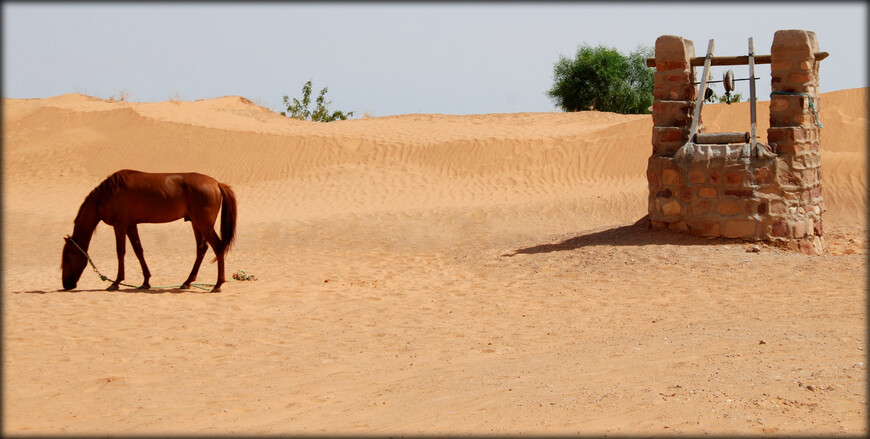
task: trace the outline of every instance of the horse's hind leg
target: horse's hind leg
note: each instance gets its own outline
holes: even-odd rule
[[[144,258],[144,253],[138,233],[137,225],[133,224],[127,228],[127,235],[129,238],[135,254],[140,263],[144,277],[143,284],[138,289],[150,289],[150,283],[149,283],[151,275]]]
[[[196,258],[191,272],[188,278],[181,286],[182,289],[189,289],[193,281],[195,281],[203,259],[208,247],[207,241],[194,224],[193,226],[193,230],[196,242]]]
[[[219,292],[221,291],[220,287],[225,281],[223,246],[222,242],[215,231],[210,226],[203,232],[204,238],[212,248],[216,255],[218,266],[218,275],[216,283],[211,291],[214,292]]]

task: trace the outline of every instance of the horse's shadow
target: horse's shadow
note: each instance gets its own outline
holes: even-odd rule
[[[521,254],[537,254],[564,251],[569,251],[586,247],[599,246],[634,246],[657,245],[712,245],[744,242],[738,239],[730,239],[722,238],[714,239],[691,235],[684,233],[677,233],[663,229],[654,229],[649,226],[649,218],[645,216],[633,224],[592,232],[567,239],[560,242],[541,244],[515,250],[511,253],[503,254],[502,257],[511,257]]]
[[[128,288],[130,289],[121,289],[113,291],[109,291],[105,289],[85,289],[65,290],[61,289],[55,290],[40,290],[18,291],[13,291],[12,294],[49,294],[66,293],[71,294],[97,292],[115,294],[119,293],[124,294],[180,294],[184,293],[203,294],[214,294],[209,291],[198,289],[164,288],[145,289]]]

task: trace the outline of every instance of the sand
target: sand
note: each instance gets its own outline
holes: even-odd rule
[[[769,246],[731,240],[713,240],[645,229],[647,203],[646,163],[651,150],[651,116],[589,112],[467,115],[415,114],[321,123],[290,120],[237,96],[189,102],[110,102],[74,93],[45,99],[3,99],[3,434],[151,435],[156,434],[667,434],[866,434],[867,88],[824,93],[821,103],[825,255],[812,257]],[[84,196],[110,173],[125,168],[156,172],[197,171],[233,186],[239,199],[238,241],[227,259],[227,270],[256,276],[256,281],[229,280],[218,294],[176,288],[109,292],[96,273],[87,268],[76,291],[60,291],[60,252]],[[194,238],[187,222],[139,226],[154,286],[181,284],[194,260]],[[708,130],[748,130],[748,103],[705,105],[703,116]],[[114,277],[116,266],[112,230],[99,225],[89,251],[100,271]],[[141,272],[128,245],[126,282],[141,282]],[[766,141],[768,102],[759,102],[759,132]],[[204,263],[198,282],[215,282],[216,264]]]

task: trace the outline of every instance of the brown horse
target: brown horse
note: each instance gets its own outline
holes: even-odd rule
[[[192,271],[181,287],[187,289],[195,279],[208,246],[212,247],[218,263],[218,279],[211,292],[218,292],[225,281],[224,256],[232,244],[234,238],[236,222],[236,199],[231,187],[208,176],[196,173],[147,173],[131,170],[121,170],[111,175],[90,192],[80,207],[74,222],[73,236],[66,236],[62,254],[62,282],[65,290],[74,289],[89,259],[86,254],[92,235],[101,220],[114,228],[118,261],[118,275],[107,290],[117,290],[124,277],[124,261],[126,240],[128,236],[142,269],[144,281],[140,289],[149,289],[150,272],[146,264],[137,228],[138,223],[167,223],[183,218],[192,223],[196,246],[196,257]],[[221,213],[221,237],[215,232],[214,227],[219,209]]]

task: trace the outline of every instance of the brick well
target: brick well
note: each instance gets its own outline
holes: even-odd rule
[[[653,112],[652,153],[648,162],[649,201],[648,210],[652,225],[701,236],[780,242],[803,253],[820,254],[823,250],[822,214],[825,209],[822,193],[819,106],[819,46],[814,32],[802,30],[780,30],[775,33],[770,53],[771,75],[770,127],[767,133],[768,145],[749,143],[703,145],[691,143],[689,137],[697,91],[695,67],[690,63],[695,56],[693,42],[677,36],[664,35],[658,38],[655,47],[655,63],[656,67]],[[697,132],[705,132],[700,119]]]

